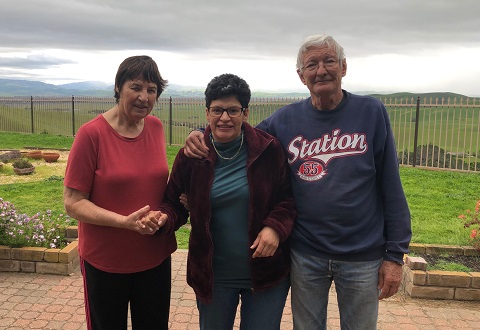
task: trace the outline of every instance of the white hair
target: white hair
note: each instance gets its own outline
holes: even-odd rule
[[[323,34],[318,35],[313,35],[306,38],[301,46],[300,46],[297,58],[297,62],[296,66],[297,70],[303,70],[303,57],[306,52],[311,48],[316,47],[321,47],[326,45],[329,48],[333,49],[336,53],[341,66],[342,66],[345,58],[343,47],[333,39],[333,37]]]

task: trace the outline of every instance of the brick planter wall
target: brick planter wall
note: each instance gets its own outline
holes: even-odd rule
[[[405,262],[403,269],[403,279],[402,288],[404,292],[412,297],[417,298],[480,301],[480,272],[458,272],[434,270],[427,270],[427,263],[422,257],[413,257],[407,256]],[[422,244],[410,244],[410,251],[422,254],[438,254],[447,253],[450,255],[480,256],[480,252],[471,247]]]
[[[34,247],[12,248],[5,246],[0,246],[0,271],[40,273],[64,275],[68,275],[75,271],[79,264],[78,248],[78,235],[76,226],[67,227],[66,236],[71,243],[62,249],[51,249],[39,247]]]

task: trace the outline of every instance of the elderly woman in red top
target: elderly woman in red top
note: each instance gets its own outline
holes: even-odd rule
[[[196,293],[200,324],[200,329],[217,330],[232,329],[240,296],[241,300],[241,330],[279,329],[282,315],[289,288],[290,257],[286,241],[292,229],[296,214],[293,201],[286,159],[281,145],[275,138],[250,126],[246,121],[249,114],[250,88],[244,80],[232,74],[223,74],[213,79],[208,85],[205,92],[206,104],[206,118],[209,123],[204,135],[210,150],[208,157],[204,159],[187,158],[181,149],[174,163],[165,196],[165,202],[160,209],[164,214],[157,213],[165,231],[171,232],[186,222],[190,215],[191,231],[187,269],[187,281]],[[190,214],[179,201],[179,197],[183,192],[187,193]]]
[[[64,183],[64,202],[67,213],[79,221],[79,250],[84,281],[85,305],[88,329],[127,329],[127,316],[129,303],[133,329],[168,329],[171,283],[171,255],[176,249],[176,240],[173,234],[166,235],[155,222],[144,227],[136,221],[149,211],[158,209],[166,187],[168,172],[163,126],[159,119],[149,115],[154,105],[167,83],[161,76],[155,63],[149,56],[134,56],[124,60],[119,67],[115,81],[116,106],[82,126],[77,133],[68,160]]]

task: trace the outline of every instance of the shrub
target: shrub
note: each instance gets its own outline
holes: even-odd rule
[[[430,144],[426,145],[421,145],[417,146],[417,154],[415,159],[413,151],[409,152],[407,148],[403,152],[399,153],[399,158],[403,164],[410,165],[426,166],[442,168],[459,169],[468,169],[471,165],[463,162],[463,160],[459,158],[455,155],[447,153],[445,149]]]
[[[20,159],[18,159],[14,161],[12,165],[14,168],[21,169],[29,168],[33,167],[33,164],[31,162],[24,158]]]
[[[464,228],[471,228],[469,240],[473,247],[480,251],[480,216],[479,218],[480,212],[480,199],[476,203],[474,211],[468,210],[467,209],[466,213],[459,216],[460,219],[464,220]]]
[[[13,204],[0,198],[0,245],[4,245],[12,247],[16,247],[33,246],[51,248],[64,248],[68,243],[65,237],[65,228],[76,222],[67,215],[62,215],[54,216],[50,210],[43,212],[39,212],[30,217],[26,214],[19,214]]]

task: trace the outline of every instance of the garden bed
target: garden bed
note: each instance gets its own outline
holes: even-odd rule
[[[402,289],[404,293],[414,298],[480,301],[480,272],[472,270],[468,272],[435,270],[428,269],[428,264],[426,260],[418,255],[434,256],[431,260],[448,257],[452,260],[468,260],[467,258],[472,257],[472,260],[480,258],[480,252],[472,247],[422,244],[410,244],[410,251],[416,256],[406,256],[406,263],[403,269],[403,274]]]
[[[0,272],[19,272],[38,273],[64,275],[68,275],[74,272],[79,267],[78,242],[78,231],[77,226],[71,226],[66,229],[66,237],[70,242],[64,249],[51,249],[40,247],[31,247],[13,248],[5,246],[0,246]]]
[[[455,268],[454,265],[459,265],[463,266],[468,269],[472,272],[480,272],[480,256],[451,255],[425,254],[419,254],[418,256],[424,258],[428,265],[435,269],[442,270],[450,270],[447,268]],[[453,265],[453,267],[448,267],[448,265]]]

